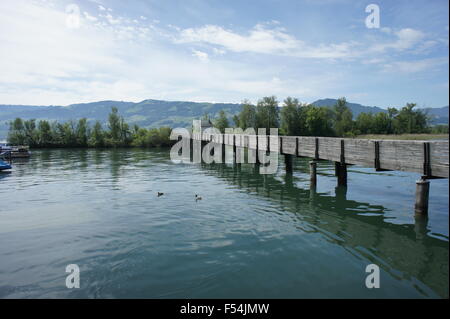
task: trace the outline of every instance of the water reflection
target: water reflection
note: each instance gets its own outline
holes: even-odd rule
[[[330,288],[329,280],[339,282],[350,296],[371,297],[356,272],[370,262],[380,265],[386,273],[385,290],[377,292],[382,297],[437,296],[448,297],[448,242],[444,232],[433,222],[448,225],[447,215],[440,212],[440,220],[433,213],[429,219],[414,219],[412,208],[407,217],[399,217],[394,200],[402,197],[397,194],[386,196],[381,189],[375,196],[360,196],[368,190],[376,190],[373,179],[383,180],[391,178],[401,186],[405,181],[404,175],[389,176],[352,174],[349,187],[335,187],[334,167],[324,162],[318,168],[319,179],[316,187],[309,189],[309,163],[305,160],[295,160],[294,174],[285,174],[282,160],[277,175],[260,175],[256,165],[200,164],[172,164],[168,150],[117,149],[113,150],[38,150],[28,162],[16,162],[12,173],[0,174],[0,182],[4,217],[0,226],[0,241],[5,242],[0,252],[0,268],[0,297],[5,286],[17,287],[20,292],[4,292],[4,296],[139,297],[227,297],[240,296],[299,297],[322,296],[325,288],[331,297],[340,296],[341,289]],[[69,291],[63,286],[64,267],[67,263],[77,262],[85,266],[86,290]],[[36,282],[43,287],[33,287],[34,280],[21,280],[27,276],[29,270],[48,277]],[[202,194],[204,200],[195,202],[194,193]],[[156,198],[156,191],[166,192],[165,196]]]
[[[414,277],[421,281],[443,297],[448,297],[448,278],[448,242],[429,236],[427,226],[428,218],[416,218],[414,224],[400,225],[385,221],[384,213],[388,210],[384,206],[376,203],[368,203],[355,201],[347,198],[347,187],[335,187],[335,196],[325,193],[317,192],[317,188],[310,189],[297,187],[296,177],[289,174],[284,175],[284,181],[280,181],[275,176],[258,174],[255,170],[256,165],[242,165],[238,166],[201,164],[202,169],[212,175],[238,186],[246,191],[266,198],[278,203],[286,211],[291,211],[296,218],[314,225],[314,232],[318,232],[330,237],[331,241],[346,248],[350,248],[381,267],[395,277],[404,278]]]

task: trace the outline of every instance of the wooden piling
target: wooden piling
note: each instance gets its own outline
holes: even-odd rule
[[[430,182],[428,180],[421,178],[420,180],[416,181],[416,193],[415,210],[415,214],[418,215],[428,215],[428,211],[429,193]]]
[[[285,154],[284,157],[285,157],[285,161],[286,173],[291,174],[292,174],[293,170],[293,155],[287,154]]]
[[[339,162],[335,162],[335,166],[338,184],[338,186],[347,186],[347,165]]]
[[[310,168],[310,182],[311,188],[315,188],[317,184],[317,162],[315,161],[311,161],[309,162]]]

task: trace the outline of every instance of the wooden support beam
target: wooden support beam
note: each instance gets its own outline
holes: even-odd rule
[[[336,162],[335,165],[335,169],[337,169],[337,176],[338,186],[347,186],[347,166],[345,163],[343,164],[339,162]]]
[[[287,154],[284,155],[285,161],[286,173],[291,174],[293,173],[293,155]]]
[[[311,188],[315,188],[315,187],[317,183],[317,161],[311,161],[309,162],[310,170],[310,182]]]
[[[317,138],[315,138],[315,154],[314,158],[315,160],[319,160],[319,139]]]
[[[431,178],[432,176],[431,164],[430,153],[430,144],[429,142],[425,142],[423,146],[424,147],[424,151],[423,170],[423,176],[426,178]]]
[[[415,210],[415,214],[418,215],[428,215],[428,210],[429,194],[430,182],[427,180],[422,178],[416,182],[416,189]]]

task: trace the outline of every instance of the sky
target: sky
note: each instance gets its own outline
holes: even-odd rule
[[[281,101],[290,95],[304,102],[312,102],[318,99],[346,97],[348,101],[382,108],[403,106],[410,101],[421,107],[439,107],[448,105],[449,95],[449,0],[398,0],[394,1],[322,0],[98,0],[1,0],[0,5],[0,104],[51,105],[65,105],[105,100],[132,101],[136,102],[149,99],[239,103],[246,99],[254,102],[265,96],[275,95]],[[379,25],[375,17],[379,11]]]

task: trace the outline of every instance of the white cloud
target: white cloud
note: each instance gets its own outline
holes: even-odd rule
[[[108,13],[108,14],[104,16],[110,24],[115,25],[115,24],[119,24],[121,21],[121,19],[119,18],[114,18],[112,15]]]
[[[447,64],[448,66],[448,58],[429,58],[425,59],[410,61],[398,61],[387,63],[383,65],[383,72],[400,73],[415,73],[423,71],[432,71],[438,67]]]
[[[215,25],[208,25],[198,28],[190,28],[181,30],[178,36],[175,40],[176,43],[204,43],[222,47],[230,51],[237,52],[246,52],[266,54],[275,54],[307,58],[330,58],[349,57],[354,55],[353,48],[357,42],[348,42],[336,44],[323,44],[315,46],[308,46],[304,42],[285,32],[283,28],[276,27],[271,29],[261,23],[252,28],[246,35],[242,35]]]
[[[92,16],[87,12],[84,12],[84,15],[86,19],[92,22],[94,22],[98,20],[96,17]]]
[[[421,31],[409,28],[405,28],[398,31],[394,32],[396,39],[395,41],[387,42],[381,42],[377,43],[370,48],[370,51],[377,52],[383,52],[387,50],[387,49],[391,49],[399,51],[403,51],[412,48],[421,42],[425,38],[425,34]]]
[[[243,33],[212,25],[181,30],[178,26],[164,27],[164,22],[157,26],[155,21],[111,13],[106,9],[95,14],[84,10],[81,26],[77,29],[68,29],[65,25],[66,15],[63,8],[41,6],[29,1],[18,0],[12,3],[0,2],[0,103],[21,104],[66,104],[107,99],[137,101],[149,98],[228,102],[240,102],[243,98],[256,99],[266,95],[276,94],[280,98],[290,95],[307,99],[312,97],[341,95],[349,76],[337,62],[339,58],[353,58],[351,67],[357,63],[379,66],[386,72],[420,72],[441,67],[444,62],[428,59],[401,63],[393,60],[392,56],[383,52],[389,49],[401,51],[422,46],[427,49],[434,45],[418,30],[404,29],[394,33],[377,33],[384,38],[385,48],[380,52],[370,51],[368,43],[356,42],[327,43],[321,44],[307,43],[289,33],[277,23],[259,24]],[[327,59],[326,63],[299,59],[289,59],[289,63],[270,63],[277,59],[269,55],[277,55],[302,58],[318,58]],[[260,55],[255,59],[239,59],[233,52]],[[173,46],[173,39],[180,45]]]
[[[194,49],[192,54],[193,56],[197,57],[200,61],[204,62],[208,62],[209,61],[209,57],[207,53],[205,52],[199,51]]]
[[[243,99],[275,93],[287,95],[292,94],[309,94],[324,85],[322,81],[309,79],[296,80],[286,75],[282,80],[273,77],[274,70],[269,67],[261,68],[257,65],[248,65],[230,61],[204,63],[209,59],[209,55],[203,50],[192,51],[192,55],[183,50],[167,48],[163,44],[155,42],[137,41],[130,42],[127,37],[139,35],[146,39],[154,35],[154,31],[150,28],[123,23],[114,25],[100,19],[96,22],[87,20],[77,30],[65,28],[66,15],[63,9],[43,7],[27,1],[18,0],[12,5],[0,1],[0,42],[2,46],[0,53],[0,103],[9,104],[19,104],[62,105],[100,100],[118,100],[137,101],[149,98],[195,100],[214,100],[224,102],[239,102]]]
[[[213,50],[214,54],[217,55],[222,55],[226,54],[226,50],[220,49],[214,47]]]

